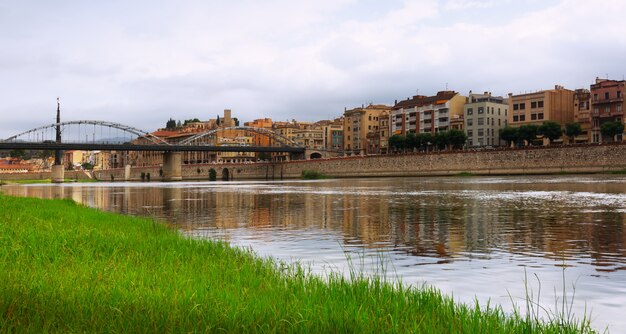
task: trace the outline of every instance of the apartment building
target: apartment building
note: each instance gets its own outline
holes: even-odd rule
[[[567,89],[557,84],[554,89],[516,95],[509,93],[509,105],[508,124],[513,127],[530,124],[540,125],[545,121],[553,121],[563,126],[574,121],[574,91]],[[548,141],[544,138],[544,144]]]
[[[508,101],[504,98],[500,96],[492,96],[491,92],[485,92],[482,94],[475,94],[470,91],[467,105],[465,103],[463,119],[465,132],[467,135],[467,147],[495,146],[506,145],[506,141],[500,141],[499,130],[507,126],[508,108]]]
[[[331,121],[322,121],[318,122],[322,128],[323,132],[324,146],[326,150],[335,151],[343,151],[343,125],[344,119],[342,116]]]
[[[626,107],[624,99],[626,80],[619,81],[596,78],[596,82],[590,86],[592,116],[592,142],[597,143],[605,142],[609,138],[602,138],[600,130],[600,126],[605,123],[611,121],[615,121],[624,122],[624,110]],[[619,135],[616,141],[623,141],[623,135]]]
[[[399,134],[404,135],[408,133],[435,133],[451,129],[451,118],[459,118],[463,116],[463,107],[466,102],[467,98],[454,91],[441,91],[433,96],[416,95],[406,100],[396,102],[390,114],[390,119],[391,135]]]
[[[366,154],[367,142],[367,134],[373,131],[377,131],[380,125],[379,122],[379,118],[384,112],[389,113],[391,109],[391,106],[381,105],[375,105],[371,104],[366,107],[357,108],[344,111],[344,118],[343,130],[344,140],[344,153],[351,155],[361,155]]]

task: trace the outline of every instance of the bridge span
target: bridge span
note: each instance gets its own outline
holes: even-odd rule
[[[181,154],[185,152],[246,152],[269,153],[285,153],[288,160],[306,159],[306,148],[268,129],[245,127],[234,127],[213,129],[180,137],[173,141],[160,138],[149,132],[130,126],[107,121],[84,120],[64,122],[60,122],[60,109],[57,108],[57,122],[28,130],[0,141],[0,150],[50,150],[55,151],[55,163],[52,168],[53,182],[63,182],[64,170],[62,150],[113,151],[163,152],[163,172],[164,180],[172,181],[181,179]],[[220,145],[217,141],[219,131],[229,131],[233,133],[249,133],[270,138],[271,146],[259,146],[255,145],[231,143]]]

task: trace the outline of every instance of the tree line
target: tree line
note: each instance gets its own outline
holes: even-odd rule
[[[462,149],[467,140],[467,136],[462,130],[452,129],[447,131],[438,132],[434,135],[430,133],[421,133],[417,134],[413,133],[409,133],[405,135],[393,135],[388,140],[389,147],[395,152],[420,151],[428,151],[432,149],[444,150],[445,149]]]
[[[562,129],[559,123],[552,121],[545,121],[542,125],[528,124],[517,127],[513,127],[507,126],[499,130],[499,134],[501,139],[507,142],[508,147],[513,143],[519,146],[528,145],[533,145],[538,139],[538,135],[548,139],[550,144],[554,141],[558,139],[564,134],[570,139],[570,142],[574,142],[575,138],[583,133],[580,123],[575,122],[566,124]],[[600,130],[603,136],[609,138],[614,138],[615,136],[624,132],[624,126],[623,122],[614,121],[601,124]]]

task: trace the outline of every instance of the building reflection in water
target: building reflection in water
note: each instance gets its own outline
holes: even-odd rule
[[[295,236],[304,231],[338,235],[345,246],[356,245],[369,248],[403,252],[410,256],[435,258],[441,263],[470,258],[488,259],[498,253],[573,261],[594,266],[598,272],[626,269],[625,231],[626,191],[623,182],[595,182],[588,182],[572,180],[536,182],[534,178],[527,182],[519,178],[498,182],[488,179],[468,182],[452,179],[434,179],[334,180],[326,182],[316,182],[219,184],[215,183],[180,184],[102,184],[92,185],[6,186],[1,190],[13,195],[50,198],[69,198],[89,206],[121,213],[151,216],[169,223],[186,232],[216,236],[212,231],[219,229],[221,237],[228,239],[240,229],[274,231]],[[258,233],[259,238],[273,239],[272,233]]]

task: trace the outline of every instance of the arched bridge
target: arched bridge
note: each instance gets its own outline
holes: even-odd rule
[[[231,127],[214,129],[199,133],[190,134],[187,138],[177,142],[170,142],[151,133],[134,127],[108,121],[86,120],[80,120],[50,124],[31,129],[10,137],[0,142],[0,149],[65,150],[95,150],[183,152],[200,151],[225,152],[271,152],[304,153],[305,148],[301,147],[291,140],[272,131],[267,129],[248,127]],[[264,146],[233,142],[223,145],[211,140],[219,131],[232,131],[257,134],[268,138],[273,145]],[[61,133],[62,141],[56,139],[57,131]]]

